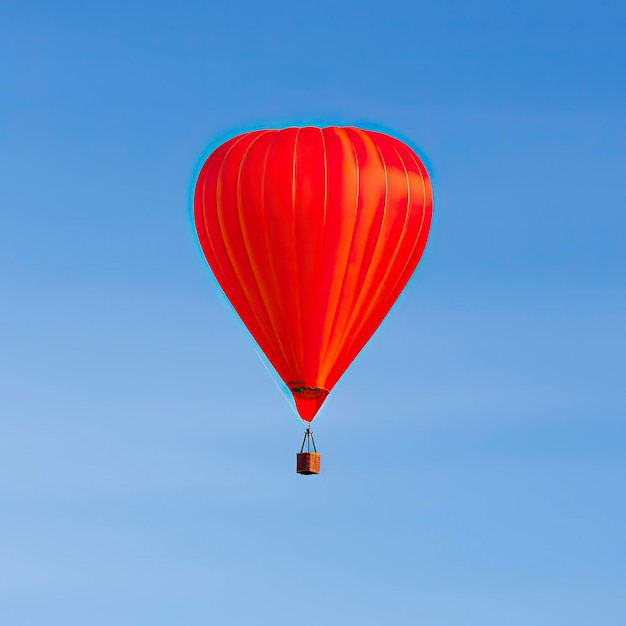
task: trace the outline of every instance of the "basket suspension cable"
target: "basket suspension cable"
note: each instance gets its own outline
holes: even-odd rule
[[[317,453],[312,430],[309,425],[305,431],[304,437],[300,453],[304,453],[305,444],[307,448],[307,453],[310,453],[311,444],[313,445],[313,449],[315,453]]]

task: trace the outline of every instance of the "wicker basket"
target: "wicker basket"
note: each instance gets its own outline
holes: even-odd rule
[[[321,456],[319,453],[309,452],[297,453],[297,473],[307,475],[316,474],[320,474],[320,464]]]

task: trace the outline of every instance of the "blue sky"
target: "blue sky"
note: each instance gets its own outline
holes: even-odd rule
[[[0,617],[6,626],[73,625],[317,624],[501,626],[618,624],[626,621],[625,390],[626,151],[626,11],[620,3],[508,2],[308,2],[48,3],[4,1],[0,10],[0,452]],[[409,141],[424,155],[435,184],[435,217],[423,262],[393,312],[334,391],[315,423],[323,475],[304,479],[293,471],[302,430],[211,281],[191,227],[189,199],[201,157],[224,139],[243,130],[296,124],[354,124],[386,130]]]

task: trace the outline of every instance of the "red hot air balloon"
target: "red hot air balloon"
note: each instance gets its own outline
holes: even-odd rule
[[[351,127],[305,128],[253,131],[234,137],[216,149],[205,162],[198,177],[194,198],[195,223],[202,250],[220,286],[273,367],[292,393],[298,413],[305,422],[310,423],[331,390],[383,320],[414,271],[425,247],[432,217],[432,189],[426,169],[414,152],[401,141],[381,133]]]

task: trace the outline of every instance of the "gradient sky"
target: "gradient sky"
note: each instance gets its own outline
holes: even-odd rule
[[[33,2],[2,0],[0,17],[0,621],[4,626],[337,625],[451,626],[612,625],[626,623],[626,384],[626,186],[626,10],[622,2],[346,2],[325,0],[290,2]],[[303,431],[214,286],[196,241],[190,216],[190,195],[201,160],[220,142],[244,129],[293,125],[353,124],[386,130],[410,142],[424,156],[436,190],[434,224],[423,261],[397,306],[332,394],[314,424],[323,464],[320,477],[297,477],[294,466]]]

